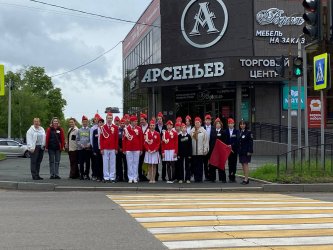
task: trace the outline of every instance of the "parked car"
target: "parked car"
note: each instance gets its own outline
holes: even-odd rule
[[[0,139],[0,153],[2,153],[6,155],[7,156],[19,156],[23,157],[28,158],[30,157],[30,153],[27,146],[14,140],[8,139]]]

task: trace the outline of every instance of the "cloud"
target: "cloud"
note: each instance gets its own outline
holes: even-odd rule
[[[0,39],[0,59],[5,65],[6,70],[16,70],[25,66],[40,66],[45,68],[48,75],[53,75],[67,71],[87,62],[111,48],[124,38],[133,25],[79,14],[67,11],[67,14],[63,14],[64,10],[48,7],[27,1],[15,0],[8,3],[0,3],[0,29],[2,33],[2,39]],[[65,112],[65,116],[77,115],[87,110],[86,115],[94,113],[97,109],[104,112],[106,106],[122,106],[122,54],[121,44],[118,47],[98,60],[72,73],[53,78],[55,85],[61,88],[62,92],[68,103]],[[85,0],[74,0],[70,1],[58,0],[51,3],[56,4],[109,16],[136,21],[148,5],[151,0],[99,0],[98,2]]]

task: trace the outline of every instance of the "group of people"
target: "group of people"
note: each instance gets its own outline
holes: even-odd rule
[[[60,126],[58,118],[54,117],[46,131],[41,127],[39,118],[34,118],[32,127],[27,131],[27,144],[31,154],[31,172],[33,180],[41,180],[39,173],[44,151],[47,150],[49,154],[50,179],[60,179],[59,172],[59,164],[62,150],[66,150],[69,156],[70,166],[69,178],[84,180],[93,180],[112,183],[125,181],[129,183],[136,183],[140,181],[147,181],[154,184],[161,176],[157,165],[162,164],[161,179],[169,183],[180,182],[191,183],[192,178],[197,182],[207,181],[216,182],[216,172],[218,172],[219,181],[225,183],[227,179],[225,169],[210,164],[210,158],[217,140],[221,141],[232,149],[228,159],[229,182],[236,182],[236,175],[238,156],[244,171],[244,179],[241,184],[248,184],[249,168],[248,164],[251,160],[251,156],[253,152],[253,142],[252,133],[248,129],[245,121],[239,121],[239,129],[235,129],[235,121],[231,118],[227,119],[228,128],[223,128],[223,124],[218,117],[212,123],[212,118],[208,113],[204,118],[204,122],[197,116],[193,122],[191,116],[186,116],[184,120],[179,116],[175,122],[168,120],[165,124],[163,115],[160,111],[157,116],[148,122],[147,114],[140,114],[138,126],[138,116],[125,114],[123,118],[113,117],[113,113],[107,113],[105,121],[98,113],[94,117],[94,124],[90,128],[87,116],[82,116],[82,128],[77,128],[75,118],[69,118],[69,129],[66,134]]]

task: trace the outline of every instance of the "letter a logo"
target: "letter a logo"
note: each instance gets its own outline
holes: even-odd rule
[[[202,2],[204,3],[199,3],[200,9],[199,7],[199,12],[196,14],[194,18],[196,22],[195,23],[193,30],[189,33],[190,36],[201,35],[199,31],[199,26],[200,24],[203,28],[207,26],[208,26],[207,34],[216,33],[220,32],[217,30],[214,24],[213,19],[215,19],[216,18],[214,13],[210,11],[208,7],[210,3],[206,2]]]
[[[223,1],[224,0],[191,0],[186,6],[183,12],[181,19],[181,31],[186,42],[192,46],[201,49],[210,47],[214,45],[219,42],[225,33],[228,25],[228,13],[227,8]]]

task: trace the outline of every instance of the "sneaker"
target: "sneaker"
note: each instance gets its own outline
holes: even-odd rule
[[[167,181],[168,184],[172,184],[174,182],[170,181]]]
[[[133,183],[138,183],[138,181],[137,180],[133,180]]]
[[[55,176],[54,179],[61,179],[61,177],[59,176]]]
[[[132,180],[129,180],[128,183],[132,183]]]
[[[187,180],[186,183],[189,184],[192,182],[189,180]]]
[[[184,182],[181,180],[180,179],[178,183],[181,184]]]

